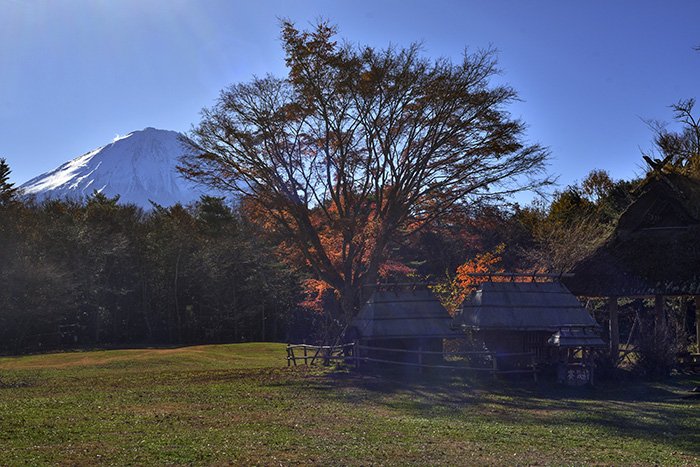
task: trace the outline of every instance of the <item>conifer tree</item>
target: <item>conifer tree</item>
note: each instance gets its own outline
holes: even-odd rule
[[[14,186],[14,184],[9,181],[11,170],[9,166],[4,158],[0,158],[0,207],[9,204],[14,198],[16,196],[17,190]]]

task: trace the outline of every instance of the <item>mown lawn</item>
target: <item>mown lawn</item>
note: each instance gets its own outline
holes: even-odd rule
[[[700,403],[677,397],[700,382],[699,378],[676,378],[664,383],[608,383],[593,389],[562,388],[548,383],[423,378],[418,380],[408,376],[377,377],[321,368],[285,368],[283,345],[258,343],[173,349],[78,352],[0,359],[0,465],[78,464],[157,465],[167,464],[326,465],[415,464],[419,465],[528,464],[637,464],[700,465]]]

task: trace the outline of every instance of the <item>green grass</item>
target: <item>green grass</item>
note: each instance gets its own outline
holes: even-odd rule
[[[269,465],[470,464],[633,464],[700,465],[700,408],[698,401],[677,398],[684,391],[700,383],[697,378],[677,378],[664,383],[607,383],[592,389],[562,388],[551,383],[471,381],[456,379],[381,377],[321,368],[286,368],[284,345],[263,343],[180,348],[81,352],[0,359],[0,465],[79,464],[155,465],[170,464],[242,464]]]

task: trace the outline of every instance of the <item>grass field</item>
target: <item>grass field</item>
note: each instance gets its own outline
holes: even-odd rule
[[[167,464],[326,465],[415,464],[419,465],[528,464],[637,464],[700,465],[700,403],[677,397],[700,381],[686,376],[661,383],[632,382],[601,385],[593,389],[560,388],[552,383],[471,381],[452,379],[386,378],[321,368],[286,368],[284,345],[261,343],[183,348],[80,352],[0,359],[0,465],[78,464],[157,465]]]

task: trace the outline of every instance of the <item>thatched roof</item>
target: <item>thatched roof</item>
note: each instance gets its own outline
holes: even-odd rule
[[[658,173],[650,175],[636,191],[638,196],[619,218],[616,228],[616,232],[621,235],[645,229],[684,226],[700,224],[700,180],[677,174],[662,174]]]
[[[656,174],[649,177],[639,191],[639,196],[621,216],[611,237],[596,251],[573,268],[573,277],[564,279],[565,283],[575,295],[590,296],[694,295],[700,292],[700,181],[676,174]]]
[[[361,338],[381,339],[386,338],[407,338],[448,337],[456,334],[451,328],[452,319],[447,311],[430,290],[423,286],[419,287],[397,288],[393,290],[376,290],[350,325]]]
[[[455,320],[455,324],[468,328],[479,330],[556,331],[565,326],[596,326],[596,322],[575,297],[560,282],[485,282],[472,294],[464,302],[460,307],[460,311]]]
[[[607,344],[603,341],[598,332],[595,328],[579,327],[575,327],[571,328],[563,328],[556,332],[549,338],[548,343],[557,347],[564,348],[593,347],[607,347]]]

